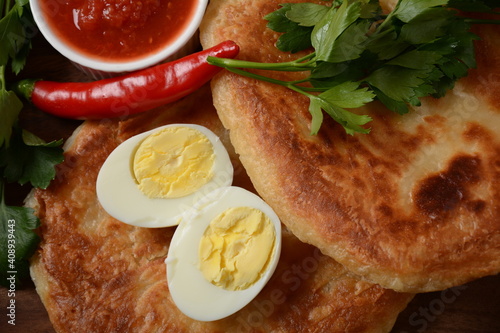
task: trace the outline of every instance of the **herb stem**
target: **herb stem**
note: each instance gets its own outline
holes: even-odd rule
[[[12,5],[11,0],[5,0],[4,7],[4,11],[1,17],[7,16],[11,9]]]
[[[294,61],[295,62],[303,62],[307,60],[313,59],[316,55],[316,54],[317,53],[313,52],[311,53],[310,53],[305,56]]]
[[[227,67],[223,67],[225,68],[229,71],[236,74],[250,78],[251,78],[271,83],[283,86],[289,88],[294,87],[294,84],[289,82],[275,79],[261,75],[253,73],[243,70],[239,68]]]
[[[234,68],[257,69],[269,70],[284,71],[306,71],[314,68],[315,64],[315,58],[314,60],[315,53],[311,53],[299,59],[293,61],[277,63],[265,63],[248,61],[242,60],[221,58],[215,57],[208,57],[207,60],[210,64],[226,68]]]
[[[2,65],[0,67],[0,91],[4,90],[6,89],[5,74],[5,67],[6,66]]]
[[[391,24],[391,20],[394,15],[395,11],[396,10],[392,10],[388,15],[387,14],[383,20],[383,22],[378,26],[376,30],[377,30],[377,34],[384,29],[387,24]],[[393,26],[389,27],[392,28],[392,27]],[[398,4],[396,7],[397,8]],[[391,28],[390,30],[392,30]],[[398,3],[399,5],[399,2]]]
[[[228,67],[224,67],[229,71],[236,74],[250,78],[275,84],[282,86],[299,93],[310,98],[313,96],[310,92],[323,92],[327,89],[323,88],[311,87],[298,86],[297,83],[303,83],[308,81],[308,79],[299,80],[293,81],[284,81],[271,78],[261,75],[253,73],[238,68]]]
[[[314,95],[312,95],[305,90],[300,87],[293,85],[292,85],[288,87],[288,88],[294,91],[306,96],[310,98],[310,97]]]

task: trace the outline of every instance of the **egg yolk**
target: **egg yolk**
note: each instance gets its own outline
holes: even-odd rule
[[[228,209],[212,220],[204,233],[199,245],[199,268],[206,279],[215,285],[231,291],[246,289],[259,280],[271,260],[275,241],[275,232],[274,227],[268,216],[258,209],[247,207],[236,207]]]
[[[151,198],[176,198],[188,195],[196,191],[208,182],[213,176],[213,168],[215,157],[213,146],[208,138],[198,130],[188,127],[167,127],[150,135],[140,144],[135,153],[132,166],[134,175],[140,189],[145,195]]]

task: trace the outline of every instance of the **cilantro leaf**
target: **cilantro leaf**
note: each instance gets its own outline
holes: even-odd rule
[[[35,140],[33,134],[28,133],[19,129],[15,129],[9,147],[0,151],[0,167],[3,168],[3,177],[10,182],[17,182],[22,185],[28,183],[35,187],[42,188],[46,188],[55,176],[55,165],[63,162],[63,151],[61,147],[62,140],[45,143],[39,138]]]
[[[391,14],[407,24],[409,22],[420,15],[425,14],[427,10],[433,7],[446,5],[448,2],[448,0],[400,0]]]
[[[366,21],[362,21],[360,22],[354,23],[347,27],[343,33],[338,38],[335,42],[330,54],[329,54],[326,61],[333,63],[338,63],[353,60],[359,58],[365,49],[365,45],[364,44],[368,37],[367,33],[370,27],[370,22]]]
[[[298,24],[290,20],[286,15],[287,11],[291,9],[292,4],[288,3],[286,4],[281,4],[279,9],[264,16],[264,19],[268,21],[267,26],[268,28],[273,30],[277,32],[281,32],[285,33],[292,28]]]
[[[312,29],[305,27],[301,27],[297,26],[289,31],[291,33],[286,33],[281,36],[276,43],[276,47],[281,50],[290,52],[295,53],[307,49],[311,47],[310,38],[311,33]]]
[[[311,47],[311,40],[310,38],[313,27],[301,26],[299,23],[291,21],[286,14],[291,8],[293,4],[283,4],[281,8],[265,16],[264,19],[268,21],[267,27],[277,32],[281,32],[283,33],[278,39],[275,46],[281,51],[294,53]]]
[[[322,18],[319,23],[315,25],[311,35],[311,42],[316,52],[317,60],[326,61],[332,61],[334,50],[339,47],[343,47],[343,45],[339,45],[338,39],[341,34],[360,17],[361,11],[361,3],[357,2],[348,3],[346,0],[339,8],[331,7],[327,13]]]
[[[32,209],[24,207],[17,207],[7,206],[5,203],[2,189],[0,189],[0,246],[2,255],[0,259],[0,272],[1,284],[5,286],[11,283],[6,279],[11,276],[15,276],[17,282],[29,277],[29,263],[28,259],[32,256],[39,242],[39,237],[34,231],[39,225],[39,219],[33,213]],[[0,187],[4,187],[0,180]]]
[[[373,64],[378,62],[376,55],[370,52],[363,52],[359,58],[341,63],[317,62],[316,67],[311,70],[310,81],[313,86],[321,88],[325,90],[347,81],[361,81],[366,75],[366,73],[371,72]]]
[[[309,111],[312,116],[311,134],[317,133],[323,120],[323,110],[344,127],[347,133],[368,132],[363,126],[370,119],[347,110],[362,106],[376,98],[397,114],[406,114],[411,106],[419,106],[421,98],[426,96],[441,97],[452,88],[457,80],[467,75],[469,70],[475,67],[474,40],[478,38],[470,30],[471,24],[481,23],[490,24],[500,24],[500,20],[469,18],[458,14],[458,10],[471,10],[477,5],[476,11],[500,14],[492,9],[499,6],[497,0],[399,0],[393,11],[386,15],[376,0],[352,0],[346,1],[334,0],[331,5],[305,4],[285,4],[278,10],[266,16],[269,20],[268,27],[284,34],[280,36],[276,44],[280,50],[294,52],[312,46],[314,50],[306,56],[296,60],[282,63],[263,63],[229,59],[209,58],[209,63],[225,68],[237,74],[281,85],[307,96],[310,100]],[[290,71],[309,71],[309,76],[297,81],[282,81],[244,70],[251,69]]]
[[[372,89],[376,95],[377,99],[382,103],[389,109],[394,112],[400,115],[401,115],[405,114],[409,112],[408,104],[405,102],[401,101],[397,101],[391,98],[386,95],[381,91],[375,87],[372,87]]]
[[[370,129],[363,128],[361,126],[366,124],[372,120],[370,116],[364,115],[359,115],[352,112],[346,110],[328,102],[320,97],[321,95],[318,97],[323,109],[329,116],[341,125],[342,125],[347,134],[352,135],[356,132],[366,134],[370,132]]]
[[[337,106],[343,108],[357,108],[362,106],[372,101],[375,96],[367,87],[359,88],[359,82],[345,82],[335,86],[320,94],[319,96],[324,99]]]
[[[29,10],[25,10],[24,6],[28,6],[29,0],[16,0],[12,5],[8,2],[1,1],[0,12],[0,117],[2,121],[0,124],[0,148],[4,145],[8,146],[13,127],[17,120],[18,115],[22,108],[22,103],[15,93],[7,90],[7,85],[5,81],[5,71],[9,66],[14,73],[18,74],[24,66],[31,44],[27,34],[28,25],[32,24],[31,16]]]
[[[364,125],[372,120],[369,116],[365,115],[359,115],[348,111],[343,108],[339,107],[332,103],[324,96],[320,95],[310,95],[310,100],[315,106],[316,110],[319,107],[324,110],[327,114],[343,127],[348,134],[352,135],[356,132],[368,134],[370,130],[360,126]],[[315,128],[310,131],[314,133],[313,130],[318,130]]]
[[[324,16],[329,10],[329,7],[322,5],[311,3],[298,3],[289,6],[285,13],[286,17],[291,21],[297,23],[301,26],[311,27],[316,25]]]
[[[321,125],[323,121],[323,117],[322,106],[318,99],[311,97],[310,97],[309,112],[311,114],[312,118],[310,127],[311,127],[310,131],[311,135],[315,135],[319,132]]]
[[[345,82],[327,90],[317,96],[313,95],[308,95],[310,102],[309,110],[312,116],[311,130],[311,134],[315,134],[319,131],[323,116],[320,109],[322,109],[336,121],[343,126],[347,133],[352,135],[356,132],[366,133],[370,130],[360,127],[371,121],[371,117],[364,115],[359,115],[346,110],[344,108],[356,108],[372,101],[374,96],[367,88],[359,88],[359,83],[353,82]]]
[[[8,91],[0,89],[0,119],[3,119],[0,123],[0,148],[4,143],[7,147],[10,142],[10,137],[12,132],[12,128],[16,122],[23,105],[15,93]]]
[[[413,45],[429,43],[442,36],[448,31],[450,20],[457,14],[443,7],[427,9],[426,15],[422,15],[415,18],[403,26],[401,30],[400,38],[405,41]]]
[[[476,65],[473,41],[479,38],[476,35],[470,32],[470,25],[464,21],[454,19],[448,25],[448,31],[440,38],[430,43],[423,45],[419,50],[432,51],[441,54],[442,58],[438,61],[436,65],[442,73],[442,77],[432,82],[435,92],[432,96],[437,97],[442,97],[448,90],[452,89],[456,80],[467,75],[469,69],[474,68]]]
[[[23,69],[25,65],[30,51],[32,46],[30,41],[29,40],[25,40],[25,41],[20,47],[17,51],[15,55],[11,60],[11,64],[12,71],[16,74],[20,73],[22,69]]]
[[[428,69],[412,69],[396,66],[387,65],[373,72],[366,80],[370,85],[377,88],[390,98],[400,102],[406,102],[412,99],[416,96],[415,89],[424,83],[424,78],[428,75],[429,71]]]
[[[363,0],[362,5],[360,17],[364,19],[373,19],[377,20],[381,17],[382,13],[382,9],[378,0]]]
[[[421,50],[412,50],[402,54],[386,63],[388,65],[395,65],[407,68],[414,69],[429,69],[440,60],[442,56],[437,52]]]
[[[31,47],[31,43],[26,31],[28,25],[24,22],[31,22],[31,17],[28,10],[24,10],[24,6],[29,2],[25,1],[16,1],[12,7],[0,21],[0,66],[6,66],[12,59],[12,69],[17,75],[24,65],[28,51]]]
[[[30,37],[34,24],[29,7],[29,0],[0,1],[0,149],[0,251],[3,255],[0,259],[1,285],[10,285],[10,277],[15,278],[16,283],[29,276],[29,260],[38,245],[39,237],[33,230],[37,228],[40,223],[33,210],[25,207],[14,207],[6,205],[4,194],[4,185],[5,181],[19,182],[21,184],[30,183],[35,187],[46,188],[55,175],[54,165],[62,161],[61,141],[46,143],[39,138],[19,128],[17,122],[18,116],[22,109],[22,103],[13,91],[8,91],[5,76],[6,69],[10,69],[14,74],[18,74],[24,66],[31,47]]]
[[[377,55],[379,60],[387,60],[391,59],[395,57],[404,51],[409,47],[408,42],[406,42],[400,38],[398,38],[398,34],[394,31],[389,31],[383,34],[376,34],[369,37],[369,41],[366,47],[367,51],[371,52]]]

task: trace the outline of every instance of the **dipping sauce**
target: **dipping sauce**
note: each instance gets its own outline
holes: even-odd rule
[[[167,46],[175,40],[187,26],[194,12],[198,0],[42,0],[40,4],[47,22],[59,37],[78,51],[99,60],[128,61],[139,59]]]

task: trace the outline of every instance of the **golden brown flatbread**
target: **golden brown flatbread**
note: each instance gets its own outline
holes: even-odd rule
[[[172,105],[124,120],[90,121],[83,124],[67,142],[64,163],[58,167],[57,176],[47,190],[37,190],[28,202],[36,211],[41,220],[41,245],[32,260],[31,273],[41,299],[57,332],[309,332],[389,332],[398,314],[412,298],[411,294],[398,293],[361,280],[353,276],[342,266],[312,246],[301,242],[285,229],[283,233],[282,253],[278,267],[269,283],[253,302],[230,317],[213,322],[197,322],[183,315],[173,303],[168,290],[164,260],[175,228],[151,229],[135,227],[119,222],[105,213],[96,198],[95,184],[99,168],[111,151],[122,141],[135,134],[169,123],[195,123],[208,127],[220,137],[230,152],[235,168],[234,184],[251,190],[252,186],[229,143],[227,132],[219,121],[212,103],[210,89],[207,85],[194,94]]]
[[[214,102],[224,126],[230,131],[230,138],[257,191],[275,210],[292,232],[302,241],[312,244],[347,267],[351,271],[385,287],[401,291],[420,292],[444,289],[484,276],[500,272],[500,109],[498,93],[500,70],[500,29],[495,26],[477,26],[476,31],[483,39],[477,43],[478,69],[473,71],[442,99],[425,99],[422,106],[403,116],[396,115],[375,102],[360,110],[373,118],[371,134],[350,136],[337,124],[327,119],[317,136],[309,136],[308,99],[282,87],[242,77],[226,72],[213,80]],[[239,58],[252,61],[275,62],[290,60],[303,54],[292,55],[278,51],[274,46],[279,34],[267,29],[263,16],[279,8],[280,0],[212,0],[201,28],[202,46],[208,47],[226,39],[235,40],[241,47]],[[295,78],[282,72],[271,74],[278,79]]]

